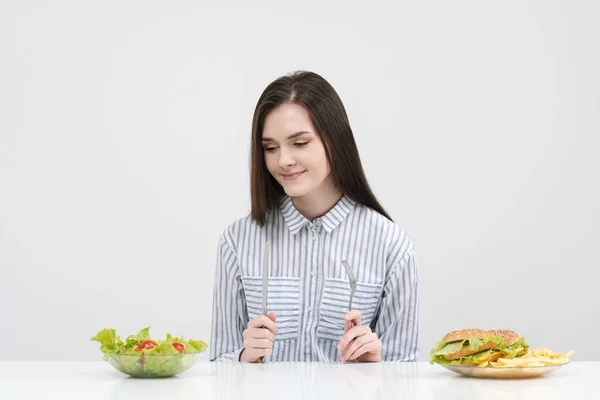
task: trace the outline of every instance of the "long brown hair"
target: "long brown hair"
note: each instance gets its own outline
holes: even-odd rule
[[[299,71],[279,78],[268,85],[260,96],[255,109],[252,126],[251,163],[251,216],[260,226],[264,225],[268,211],[279,206],[282,197],[285,193],[283,188],[267,170],[262,142],[262,137],[265,119],[272,110],[286,103],[293,103],[301,106],[307,110],[311,121],[323,143],[334,183],[343,193],[358,203],[370,207],[390,220],[391,218],[377,200],[368,183],[362,167],[359,154],[344,106],[336,91],[324,78],[313,72]]]

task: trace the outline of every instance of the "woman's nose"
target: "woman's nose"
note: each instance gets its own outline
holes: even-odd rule
[[[295,159],[291,156],[290,152],[285,150],[281,149],[279,153],[279,166],[283,168],[288,167],[295,164]]]

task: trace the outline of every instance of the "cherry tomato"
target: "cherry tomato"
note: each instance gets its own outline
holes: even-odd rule
[[[183,344],[176,342],[172,344],[174,348],[178,350],[181,353],[186,353],[185,349]]]
[[[150,349],[154,348],[157,344],[154,342],[150,340],[146,340],[137,346],[141,349]]]

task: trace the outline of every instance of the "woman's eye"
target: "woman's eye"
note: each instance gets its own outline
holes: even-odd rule
[[[276,149],[278,148],[276,147],[265,147],[265,151],[268,152],[272,152]]]
[[[303,147],[307,145],[309,143],[307,142],[296,142],[294,145],[298,147]]]

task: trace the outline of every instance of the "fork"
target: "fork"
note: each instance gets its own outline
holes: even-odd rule
[[[345,269],[349,279],[351,291],[349,303],[349,311],[353,310],[352,309],[352,302],[354,294],[356,290],[356,280],[351,268],[346,260],[343,260],[342,263]]]

